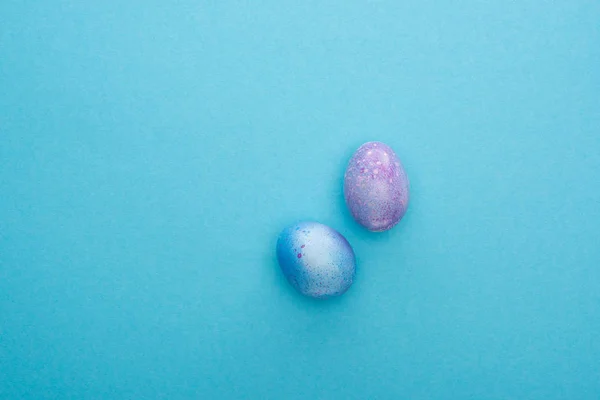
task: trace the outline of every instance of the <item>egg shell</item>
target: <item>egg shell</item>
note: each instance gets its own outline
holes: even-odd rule
[[[356,270],[356,259],[352,248],[346,239],[341,234],[331,227],[315,222],[305,221],[290,226],[284,229],[279,236],[276,247],[276,252],[279,265],[284,275],[291,285],[303,295],[315,298],[326,298],[340,295],[346,292],[354,281]]]
[[[368,142],[359,147],[351,158],[345,172],[344,179],[344,195],[346,203],[353,218],[361,225],[371,231],[378,232],[389,230],[397,224],[405,214],[409,203],[409,180],[401,162],[392,148],[381,142]]]

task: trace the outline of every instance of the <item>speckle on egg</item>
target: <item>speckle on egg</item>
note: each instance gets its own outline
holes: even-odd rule
[[[278,239],[276,249],[278,262],[285,277],[294,288],[304,295],[316,298],[326,298],[340,295],[346,292],[354,281],[356,266],[355,255],[349,243],[339,232],[325,225],[315,222],[301,222],[283,229]]]
[[[395,152],[386,144],[379,142],[369,142],[362,145],[354,154],[349,163],[344,176],[344,196],[348,207],[355,220],[364,227],[372,231],[382,231],[389,230],[399,222],[405,214],[409,200],[409,182],[405,171]],[[374,164],[378,165],[361,185],[356,184],[362,180],[361,174],[368,174],[369,170],[365,167]]]

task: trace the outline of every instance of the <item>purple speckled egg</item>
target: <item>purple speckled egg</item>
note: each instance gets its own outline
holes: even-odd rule
[[[393,150],[386,144],[379,142],[368,142],[359,147],[350,160],[344,176],[344,194],[346,203],[354,219],[361,225],[371,231],[378,232],[389,230],[399,222],[406,212],[409,201],[409,181],[406,173],[399,159]]]

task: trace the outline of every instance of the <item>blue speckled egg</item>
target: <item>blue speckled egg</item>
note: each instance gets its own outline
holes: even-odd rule
[[[276,251],[279,264],[283,273],[292,286],[304,295],[316,298],[326,298],[340,295],[346,292],[354,280],[356,268],[356,259],[352,248],[346,239],[337,231],[325,225],[315,222],[301,222],[288,227],[281,232],[277,242]]]
[[[357,222],[369,230],[377,232],[388,230],[395,226],[405,214],[409,203],[409,181],[406,173],[396,153],[386,144],[379,142],[369,142],[362,145],[353,155],[347,167],[344,178],[344,194],[346,203],[352,215]]]

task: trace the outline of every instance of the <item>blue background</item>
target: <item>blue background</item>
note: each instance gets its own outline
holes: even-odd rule
[[[600,4],[596,1],[280,1],[1,1],[0,14],[0,399],[598,399],[600,395]],[[339,229],[353,245],[360,263],[356,283],[344,297],[328,302],[311,301],[296,294],[282,277],[274,257],[275,238],[284,226],[299,219],[315,219]],[[397,150],[412,181],[411,206],[401,225],[386,234],[369,234],[355,224],[342,203],[342,171],[355,148],[367,140],[382,140]]]

